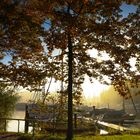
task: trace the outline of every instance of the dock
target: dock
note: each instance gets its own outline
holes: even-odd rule
[[[97,122],[99,126],[100,124],[102,127],[106,127],[112,129],[122,131],[129,131],[133,130],[122,126],[110,123],[99,121]]]

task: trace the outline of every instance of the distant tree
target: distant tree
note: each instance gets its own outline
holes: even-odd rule
[[[19,96],[16,94],[15,93],[13,88],[8,86],[6,86],[8,85],[0,82],[0,117],[3,118],[7,118],[11,116],[15,108],[15,105],[19,99]],[[3,123],[3,121],[0,121],[1,122],[0,126],[2,127]]]
[[[111,108],[117,108],[119,104],[119,108],[120,106],[122,110],[122,103],[123,99],[122,96],[117,93],[117,90],[116,92],[113,86],[112,86],[110,87],[106,90],[103,91],[100,96],[100,101],[102,105],[103,108],[103,106],[107,108],[109,106]]]
[[[15,89],[11,87],[8,87],[6,84],[0,83],[0,116],[3,117],[7,117],[11,116],[15,108],[15,105],[19,98],[19,96],[15,93]]]

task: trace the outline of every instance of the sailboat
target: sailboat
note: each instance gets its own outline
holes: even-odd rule
[[[122,103],[123,108],[120,110],[118,110],[107,108],[96,109],[94,105],[93,108],[93,116],[97,118],[97,119],[100,118],[100,120],[105,122],[118,124],[122,124],[125,123],[123,122],[127,120],[131,120],[131,121],[135,119],[136,115],[137,114],[130,114],[126,112],[125,105],[125,100],[123,97],[123,105]],[[135,105],[133,100],[133,106]],[[132,97],[131,102],[133,99]],[[136,109],[136,107],[133,108]]]

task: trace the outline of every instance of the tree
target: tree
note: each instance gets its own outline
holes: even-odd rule
[[[57,71],[59,72],[60,65],[56,66],[52,61],[48,61],[48,57],[52,58],[52,52],[56,49],[60,49],[62,52],[58,58],[62,60],[62,54],[69,54],[66,58],[66,62],[68,62],[68,70],[67,74],[68,78],[68,126],[67,139],[71,140],[73,136],[72,109],[72,100],[73,82],[77,82],[77,86],[84,81],[83,75],[86,74],[90,77],[94,77],[102,82],[105,82],[104,75],[108,76],[112,83],[118,91],[125,90],[125,86],[121,85],[128,79],[132,79],[137,72],[131,72],[129,60],[132,56],[138,58],[139,56],[138,49],[139,51],[138,20],[139,10],[135,13],[124,19],[121,15],[120,11],[120,7],[123,2],[127,2],[132,3],[139,5],[138,1],[132,2],[134,1],[120,0],[116,1],[90,0],[65,0],[67,1],[59,0],[55,0],[49,1],[43,0],[41,1],[34,0],[24,3],[25,11],[21,11],[28,17],[30,17],[30,22],[36,23],[33,27],[34,24],[28,25],[29,29],[37,27],[38,30],[41,25],[47,26],[42,35],[42,30],[39,32],[47,46],[48,53],[47,54],[47,59],[41,52],[45,52],[44,51],[40,45],[35,56],[35,58],[31,56],[31,61],[24,61],[24,65],[28,62],[29,67],[26,68],[29,70],[33,67],[35,72],[40,73],[43,77],[41,78],[33,79],[30,81],[40,81],[45,76],[55,75],[57,78]],[[99,56],[104,52],[109,55],[109,60],[103,60],[103,58],[100,62],[97,58],[93,58],[89,55],[88,51],[94,49],[98,50]],[[26,40],[29,34],[23,34],[16,43],[16,47],[12,46],[16,50],[20,50],[20,40]],[[20,62],[25,59],[23,56],[29,56],[23,51],[15,51],[13,55],[22,56]],[[23,46],[22,47],[23,50],[28,50],[31,55],[34,50],[31,49],[30,43],[27,39],[27,47]],[[19,79],[27,78],[29,71],[21,75],[22,69],[18,74],[22,76]],[[44,68],[47,68],[47,70],[51,70],[51,72],[46,74]],[[41,62],[41,67],[37,69],[37,64]],[[39,35],[35,36],[33,35],[37,35],[29,31],[36,39]],[[127,92],[118,92],[124,96]],[[34,43],[34,38],[30,41],[32,42]],[[11,75],[9,75],[9,79],[11,79]],[[21,20],[16,19],[15,21],[19,21]],[[32,71],[30,76],[32,77]],[[35,46],[38,47],[37,43]],[[41,77],[40,75],[36,77]],[[36,62],[36,65],[33,63]],[[15,26],[15,22],[13,23]],[[18,66],[14,64],[16,67]],[[5,68],[5,64],[3,67]]]
[[[14,91],[15,89],[11,87],[7,86],[8,85],[2,82],[0,82],[0,117],[2,118],[6,118],[11,116],[15,108],[15,105],[19,98],[15,93]],[[1,122],[1,127],[3,124],[3,122]]]
[[[25,87],[29,85],[34,85],[38,83],[43,75],[43,71],[44,67],[40,67],[43,58],[41,57],[42,55],[43,48],[41,44],[40,37],[39,39],[42,29],[41,25],[40,27],[39,17],[32,17],[27,9],[26,4],[26,0],[21,1],[17,0],[11,1],[13,0],[3,0],[2,2],[1,0],[0,11],[0,58],[1,60],[8,56],[9,60],[9,63],[7,64],[0,62],[0,78],[9,82],[12,82],[13,84],[17,84],[17,83]],[[44,73],[46,73],[47,69],[45,67]],[[47,61],[47,58],[44,59]],[[25,81],[26,78],[26,83]]]
[[[50,24],[49,28],[46,32],[46,36],[44,36],[49,52],[50,55],[54,49],[63,49],[68,55],[68,89],[68,128],[67,139],[71,139],[73,135],[72,128],[72,90],[73,92],[72,86],[74,78],[75,67],[74,62],[77,61],[78,65],[79,72],[78,76],[82,77],[86,73],[90,77],[94,77],[101,81],[104,81],[104,75],[107,75],[111,79],[117,90],[123,90],[118,88],[128,77],[132,77],[134,73],[129,71],[130,69],[129,59],[136,54],[140,55],[135,51],[139,49],[138,47],[138,36],[132,37],[133,34],[129,35],[130,28],[134,28],[132,29],[135,30],[132,23],[128,30],[126,30],[127,26],[131,22],[127,19],[121,20],[120,7],[122,3],[121,1],[108,2],[104,1],[76,1],[68,0],[66,1],[54,1],[50,3],[48,2],[49,7],[46,7],[45,3],[42,2],[42,6],[45,5],[43,12],[45,13],[46,17]],[[93,49],[93,48],[98,50],[100,55],[102,52],[106,52],[109,55],[110,59],[106,61],[98,62],[97,58],[91,58],[87,52],[89,50]],[[137,14],[133,14],[138,18]],[[125,95],[121,91],[120,94]],[[37,7],[40,7],[40,3]]]

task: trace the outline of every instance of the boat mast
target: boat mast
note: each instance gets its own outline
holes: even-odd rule
[[[129,95],[132,103],[135,111],[137,115],[137,109],[133,99],[132,95],[128,86],[127,84],[127,86]]]

